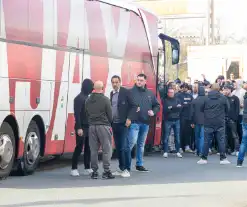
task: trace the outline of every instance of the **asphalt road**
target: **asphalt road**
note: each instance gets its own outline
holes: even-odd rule
[[[120,206],[129,207],[150,206],[154,207],[159,206],[186,207],[247,207],[247,167],[240,168],[236,168],[236,157],[229,156],[229,159],[233,164],[225,166],[219,165],[219,157],[215,155],[210,156],[208,165],[201,166],[196,164],[197,159],[194,155],[188,154],[182,159],[171,156],[167,159],[162,158],[160,154],[153,154],[145,158],[145,166],[152,171],[148,173],[141,173],[133,171],[130,178],[124,178],[118,177],[113,180],[92,180],[87,176],[83,176],[75,178],[69,176],[70,166],[54,169],[50,168],[45,170],[36,172],[34,175],[25,177],[10,177],[6,180],[1,181],[0,186],[0,207],[55,207],[57,206],[66,207],[98,206],[103,207]],[[113,160],[112,165],[113,169],[117,167],[117,162]],[[83,169],[82,164],[79,168]]]

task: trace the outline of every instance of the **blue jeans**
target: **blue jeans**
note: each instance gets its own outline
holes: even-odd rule
[[[202,125],[197,124],[196,126],[195,124],[195,138],[196,146],[197,154],[200,155],[203,153],[204,137],[204,126]]]
[[[240,147],[238,158],[239,161],[244,161],[245,154],[247,149],[247,123],[244,123],[243,121],[242,126],[242,141]]]
[[[180,146],[180,121],[178,120],[176,121],[166,121],[164,125],[165,129],[163,130],[165,130],[163,138],[163,148],[165,153],[169,152],[168,151],[168,142],[170,133],[172,128],[173,128],[174,132],[175,142],[176,151],[179,152]]]
[[[132,160],[131,156],[131,152],[135,144],[137,144],[136,149],[136,166],[143,166],[143,158],[144,148],[145,144],[149,129],[149,125],[143,124],[138,124],[134,123],[130,126],[127,139],[126,156],[126,169],[130,171],[131,167],[131,160]]]

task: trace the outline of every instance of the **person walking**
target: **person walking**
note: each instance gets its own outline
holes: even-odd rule
[[[112,155],[112,134],[111,130],[112,116],[112,112],[110,100],[103,94],[103,90],[104,86],[102,81],[96,81],[94,85],[94,91],[87,100],[85,108],[86,108],[86,113],[88,117],[89,129],[89,142],[91,150],[91,164],[93,172],[91,176],[92,179],[97,179],[99,175],[98,172],[98,152],[100,144],[102,148],[103,158],[103,164],[104,172],[102,176],[103,179],[111,179],[116,178],[112,174],[110,168],[110,163]]]
[[[92,174],[92,169],[90,169],[90,155],[89,136],[88,134],[89,128],[87,116],[85,112],[85,102],[89,95],[92,93],[93,89],[93,84],[92,80],[88,79],[86,79],[82,82],[81,91],[75,98],[74,101],[74,111],[75,123],[76,145],[72,159],[72,163],[71,176],[78,176],[80,175],[78,169],[78,163],[79,155],[80,157],[84,144],[84,165],[85,169],[83,174],[88,176],[91,172]]]
[[[140,172],[149,172],[143,165],[143,158],[144,148],[149,129],[149,125],[150,117],[154,117],[160,109],[160,105],[155,96],[154,93],[146,88],[147,76],[144,74],[139,74],[137,77],[136,83],[130,91],[133,98],[134,103],[137,107],[137,109],[134,117],[129,128],[127,143],[127,147],[126,154],[127,157],[126,162],[127,169],[130,173],[131,167],[131,150],[137,142],[136,151],[136,170]]]
[[[213,136],[215,135],[218,145],[220,156],[220,164],[230,164],[226,157],[225,138],[225,117],[229,110],[229,104],[225,96],[224,96],[219,92],[220,88],[219,84],[215,82],[212,86],[211,90],[208,94],[208,95],[205,99],[202,109],[201,109],[204,114],[204,144],[203,153],[200,160],[196,163],[201,164],[207,164],[207,159],[209,150],[209,146],[212,141]]]
[[[110,94],[110,97],[113,115],[113,120],[112,127],[114,140],[118,158],[119,164],[119,169],[114,173],[112,174],[116,175],[120,175],[123,177],[130,177],[130,173],[129,172],[126,168],[126,156],[125,152],[126,152],[127,141],[128,129],[131,124],[131,121],[137,109],[137,105],[136,107],[133,102],[133,98],[130,95],[130,94],[129,90],[121,86],[121,79],[118,75],[114,75],[111,79],[113,90]]]

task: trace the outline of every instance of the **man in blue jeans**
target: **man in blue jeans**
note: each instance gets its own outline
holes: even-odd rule
[[[168,141],[171,130],[173,127],[175,140],[175,145],[176,149],[177,157],[182,158],[182,156],[179,151],[180,147],[180,115],[182,107],[180,100],[178,98],[174,97],[175,91],[171,88],[168,89],[167,97],[164,101],[163,105],[163,109],[164,125],[165,126],[163,140],[164,152],[163,156],[164,158],[168,158]]]
[[[204,138],[204,114],[201,110],[204,104],[205,98],[205,91],[204,87],[200,86],[199,86],[198,90],[198,94],[197,98],[192,101],[192,106],[191,110],[192,114],[192,128],[195,128],[195,136],[196,150],[196,154],[199,156],[201,156],[203,152]]]
[[[240,146],[239,155],[238,153],[237,167],[242,167],[242,166],[244,159],[247,148],[247,93],[245,93],[244,100],[244,109],[243,113],[242,130],[243,134],[242,137],[242,141]]]
[[[134,104],[138,107],[134,117],[132,118],[131,123],[129,129],[127,141],[126,158],[126,168],[129,172],[131,169],[131,151],[135,144],[137,144],[136,149],[136,170],[142,172],[149,172],[143,165],[143,155],[145,143],[148,134],[149,128],[149,118],[155,116],[160,109],[160,105],[155,96],[154,93],[146,88],[147,76],[144,74],[139,74],[137,77],[136,84],[130,91]]]
[[[114,173],[112,174],[117,175],[119,175],[123,177],[129,177],[130,175],[129,171],[126,168],[125,161],[126,157],[125,152],[127,142],[128,128],[130,126],[132,118],[131,118],[133,113],[134,115],[138,107],[134,105],[129,90],[121,86],[121,79],[118,75],[114,75],[111,79],[113,90],[110,94],[110,98],[111,102],[113,117],[112,127],[114,140],[118,158],[119,164],[119,169]]]

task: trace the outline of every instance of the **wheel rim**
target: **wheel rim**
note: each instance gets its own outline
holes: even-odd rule
[[[26,159],[28,164],[31,165],[35,163],[39,155],[40,151],[40,144],[39,139],[36,133],[34,132],[30,132],[27,137],[26,152]]]
[[[0,169],[6,169],[11,161],[13,156],[13,144],[9,135],[5,134],[0,136]]]

